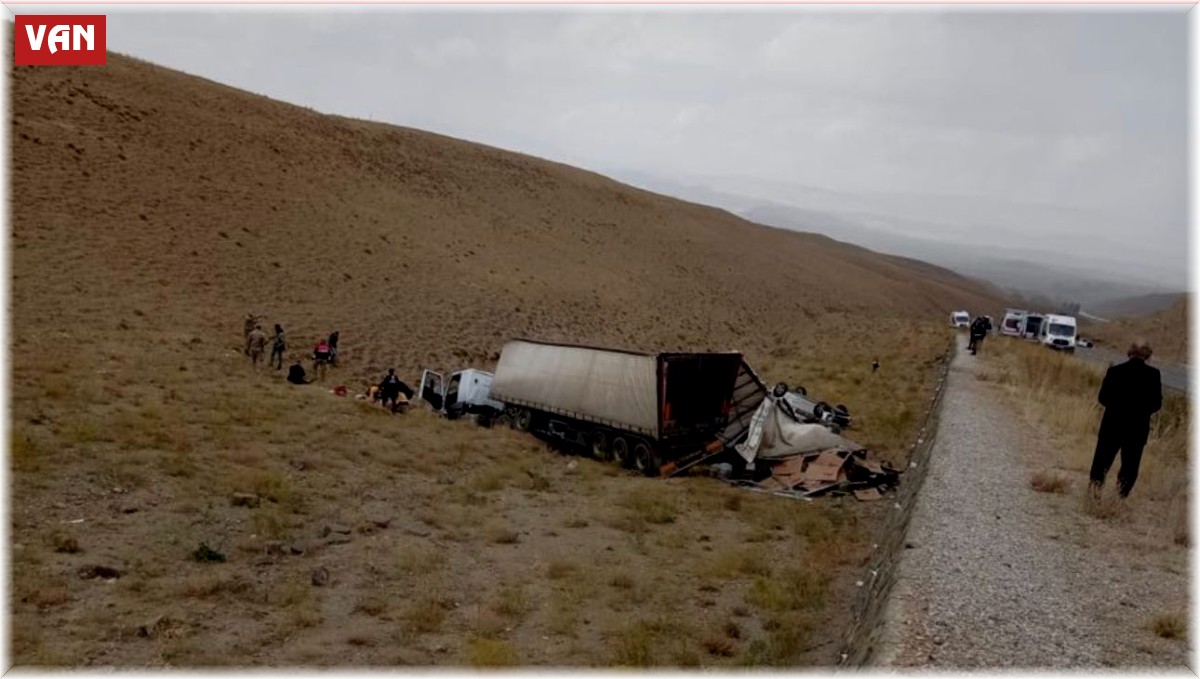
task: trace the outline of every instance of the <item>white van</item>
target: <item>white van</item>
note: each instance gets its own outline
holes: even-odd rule
[[[1007,309],[1000,328],[999,332],[1004,335],[1015,336],[1020,337],[1024,331],[1025,319],[1028,314],[1026,310],[1011,309]]]
[[[1076,319],[1071,316],[1048,314],[1045,318],[1040,335],[1040,341],[1045,345],[1058,350],[1073,352],[1077,343],[1077,326]]]
[[[950,321],[951,327],[958,328],[970,326],[970,317],[967,311],[955,311],[950,313]]]

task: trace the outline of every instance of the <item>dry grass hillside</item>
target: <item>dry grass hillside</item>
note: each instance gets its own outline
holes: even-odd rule
[[[1092,333],[1099,343],[1117,350],[1123,351],[1133,339],[1143,338],[1149,341],[1154,351],[1154,359],[1175,363],[1188,363],[1189,318],[1188,313],[1189,295],[1182,295],[1166,309],[1148,315],[1106,323],[1093,323],[1086,331]]]
[[[632,347],[742,349],[767,380],[785,379],[855,411],[854,437],[901,462],[949,338],[945,309],[1003,307],[988,291],[943,270],[810,236],[759,227],[722,212],[639,191],[584,171],[418,131],[326,116],[113,54],[105,68],[12,68],[12,599],[12,657],[17,664],[119,665],[794,665],[831,663],[873,530],[888,503],[794,503],[733,490],[705,478],[647,480],[590,460],[565,457],[516,432],[481,430],[416,411],[397,418],[319,387],[291,387],[274,371],[253,372],[240,351],[242,317],[252,310],[286,326],[295,358],[318,336],[340,330],[343,361],[325,383],[358,386],[392,366],[412,382],[421,366],[488,366],[506,338],[520,335]],[[225,561],[206,561],[202,544],[223,554]]]

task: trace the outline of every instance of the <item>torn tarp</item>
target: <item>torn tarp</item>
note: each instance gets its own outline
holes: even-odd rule
[[[822,424],[808,424],[801,422],[773,396],[767,395],[753,415],[745,442],[734,446],[739,454],[748,464],[756,459],[776,459],[819,450],[833,450],[856,451],[862,447],[834,433]]]

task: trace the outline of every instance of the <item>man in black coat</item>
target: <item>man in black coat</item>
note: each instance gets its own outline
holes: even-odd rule
[[[1093,490],[1098,492],[1119,450],[1121,457],[1121,464],[1117,480],[1120,497],[1127,497],[1136,480],[1143,450],[1148,438],[1151,416],[1162,407],[1161,376],[1159,370],[1146,364],[1153,351],[1144,340],[1132,343],[1127,353],[1129,360],[1108,369],[1099,394],[1099,403],[1105,407],[1090,475]]]

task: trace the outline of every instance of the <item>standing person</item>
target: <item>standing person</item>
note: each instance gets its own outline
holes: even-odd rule
[[[257,372],[259,363],[264,353],[267,340],[267,335],[264,333],[259,325],[255,325],[246,338],[245,353],[251,358],[253,367]]]
[[[313,364],[313,370],[317,380],[323,380],[326,369],[326,366],[332,361],[332,354],[329,344],[324,340],[320,340],[315,346],[312,354]]]
[[[1152,354],[1152,348],[1143,339],[1132,343],[1127,352],[1128,361],[1108,368],[1097,399],[1105,407],[1090,474],[1091,492],[1098,493],[1118,452],[1121,456],[1121,464],[1117,479],[1118,492],[1123,499],[1128,496],[1137,478],[1143,449],[1148,439],[1150,418],[1162,405],[1161,375],[1159,370],[1145,364]]]
[[[336,364],[338,352],[339,331],[334,331],[329,337],[327,342],[330,348],[331,353],[331,357],[330,359],[332,363]]]
[[[394,368],[390,368],[387,374],[379,384],[379,390],[381,403],[384,407],[388,407],[388,403],[391,402],[391,408],[394,412],[396,408],[398,396],[401,392],[402,381],[394,374]]]
[[[243,337],[244,341],[248,339],[249,335],[253,331],[257,324],[257,318],[255,314],[248,312],[244,320],[243,333]],[[248,354],[248,349],[244,353]]]
[[[978,349],[985,337],[987,331],[986,320],[982,317],[977,317],[970,326],[969,331],[970,340],[969,341],[968,349],[973,355],[977,354]]]
[[[281,370],[283,358],[286,347],[286,338],[285,333],[280,324],[275,324],[274,329],[274,334],[271,339],[271,354],[269,362],[271,366]]]

